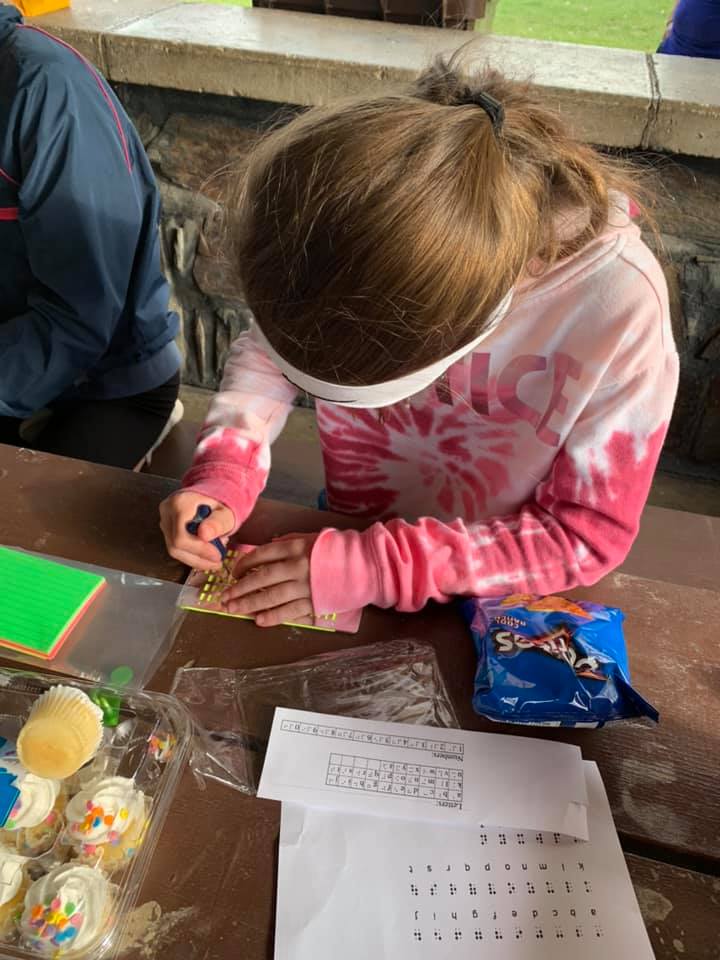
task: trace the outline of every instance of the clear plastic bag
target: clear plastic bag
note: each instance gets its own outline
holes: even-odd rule
[[[414,641],[389,641],[317,656],[285,665],[246,670],[211,668],[182,668],[176,674],[172,693],[190,709],[196,726],[191,765],[196,775],[217,780],[251,796],[256,793],[271,727],[274,710],[278,706],[373,720],[458,728],[457,718],[441,675],[432,645]]]
[[[53,659],[45,661],[6,647],[0,650],[1,656],[42,670],[56,672],[101,683],[142,688],[169,651],[186,613],[177,606],[181,585],[112,569],[29,551],[21,551],[104,576],[106,585],[83,615]]]

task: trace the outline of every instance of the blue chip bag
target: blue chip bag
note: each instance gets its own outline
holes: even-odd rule
[[[573,601],[560,597],[540,597],[525,594],[485,600],[473,599],[462,602],[463,613],[471,629],[478,657],[473,702],[475,712],[497,721],[569,727],[600,727],[609,721],[646,716],[657,722],[659,713],[630,686],[628,662],[622,628],[624,616],[620,610],[585,601]]]

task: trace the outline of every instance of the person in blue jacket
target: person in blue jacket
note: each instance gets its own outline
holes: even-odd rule
[[[715,59],[720,59],[720,0],[678,0],[668,23],[668,28],[657,52],[670,55]]]
[[[168,311],[169,289],[161,271],[159,241],[159,196],[153,173],[138,136],[115,95],[93,66],[67,45],[24,21],[15,7],[0,4],[0,441],[117,466],[137,468],[181,413],[178,401],[180,354],[175,342],[179,319]]]

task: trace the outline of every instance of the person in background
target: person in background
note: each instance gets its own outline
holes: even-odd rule
[[[153,174],[138,136],[114,94],[93,66],[67,45],[23,21],[15,7],[0,4],[0,354],[0,441],[121,467],[138,468],[183,412],[178,399],[180,354],[175,342],[179,320],[168,311],[169,290],[161,271],[158,228],[159,197]]]
[[[251,155],[233,219],[235,261],[255,321],[235,343],[182,489],[161,505],[161,524],[170,554],[191,565],[216,569],[220,557],[209,541],[237,530],[251,512],[269,474],[270,445],[282,429],[299,390],[314,395],[324,457],[328,508],[366,520],[367,529],[290,536],[256,548],[234,568],[240,580],[223,594],[227,611],[252,616],[263,626],[374,606],[410,611],[461,595],[550,594],[593,583],[621,563],[633,543],[673,408],[679,370],[663,272],[628,213],[636,182],[625,166],[575,139],[539,91],[488,69],[469,79],[452,60],[430,69],[410,92],[311,109],[265,139]],[[194,537],[185,528],[201,502],[214,508]]]
[[[657,52],[662,54],[713,59],[720,59],[720,0],[678,0],[669,21],[666,32]]]

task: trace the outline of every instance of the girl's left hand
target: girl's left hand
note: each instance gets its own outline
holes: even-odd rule
[[[221,603],[226,606],[229,613],[253,616],[257,625],[265,627],[278,625],[284,622],[311,623],[314,616],[311,596],[310,577],[310,556],[317,534],[286,537],[257,548],[239,559],[232,574],[239,581],[225,590],[221,597]]]

